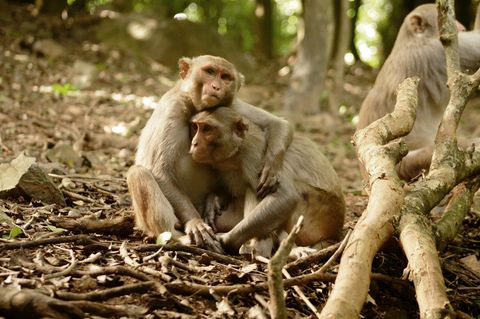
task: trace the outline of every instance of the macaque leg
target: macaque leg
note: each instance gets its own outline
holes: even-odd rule
[[[173,208],[161,190],[160,187],[152,173],[145,167],[138,165],[134,165],[127,171],[127,183],[132,199],[132,203],[135,216],[136,226],[143,231],[149,236],[155,237],[159,234],[166,231],[171,232],[174,237],[178,237],[182,234],[175,230],[175,225],[179,222],[174,212]]]
[[[261,238],[257,237],[251,239],[246,242],[241,246],[239,250],[239,254],[244,255],[250,255],[253,259],[255,255],[256,256],[262,256],[267,258],[271,257],[274,244],[273,238],[274,234],[271,233],[266,236]],[[252,190],[248,189],[245,196],[245,202],[244,206],[243,217],[244,217],[251,213],[257,205],[258,205],[259,201],[256,194]]]
[[[221,233],[225,233],[229,231],[243,219],[244,204],[242,200],[234,199],[229,203],[227,207],[221,210],[219,214],[217,214],[214,225],[216,230]]]
[[[397,166],[397,170],[400,178],[404,180],[408,181],[416,176],[421,173],[422,169],[427,171],[430,166],[433,153],[434,146],[433,144],[419,149],[413,150],[408,153]],[[472,147],[476,148],[480,147],[480,138],[467,139],[465,138],[458,138],[458,145],[460,149],[466,150]]]
[[[244,218],[229,232],[221,236],[220,240],[227,249],[232,251],[237,252],[240,246],[250,239],[257,237],[265,237],[285,223],[294,210],[299,198],[294,186],[290,181],[285,179],[280,181],[279,189],[275,192],[270,194],[264,198],[252,209],[247,209],[251,206],[244,207],[246,212]],[[247,194],[246,198],[250,205],[250,200],[256,195],[252,194]]]
[[[324,246],[325,244],[330,245],[331,241],[339,238],[343,227],[345,206],[343,199],[314,187],[307,185],[303,185],[300,199],[294,213],[288,221],[285,228],[286,232],[290,232],[300,216],[304,216],[303,226],[297,236],[296,244],[300,246],[310,246],[320,244],[319,248]]]

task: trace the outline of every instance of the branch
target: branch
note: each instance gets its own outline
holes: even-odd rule
[[[462,114],[468,99],[478,84],[477,79],[460,72],[457,33],[453,8],[453,0],[437,0],[438,5],[440,29],[440,37],[446,53],[448,83],[450,90],[450,99],[437,132],[430,170],[425,180],[417,182],[406,197],[399,224],[400,240],[409,263],[407,272],[409,277],[414,283],[421,318],[445,318],[454,313],[447,296],[445,285],[437,250],[434,231],[427,214],[436,205],[459,183],[477,173],[480,167],[479,156],[478,152],[469,153],[458,150],[456,132]]]
[[[301,228],[303,221],[303,215],[299,217],[299,219],[286,239],[281,242],[280,246],[268,264],[268,284],[271,301],[270,302],[270,312],[272,318],[286,319],[287,315],[284,296],[282,273],[282,269],[286,262],[294,244],[297,235]]]
[[[401,83],[398,90],[397,101],[394,111],[357,132],[354,137],[354,141],[357,146],[357,154],[369,174],[371,189],[371,196],[367,207],[354,229],[342,256],[338,274],[334,287],[328,300],[321,313],[321,318],[358,318],[363,305],[366,299],[370,283],[372,261],[379,248],[393,235],[393,220],[398,217],[403,204],[404,192],[402,184],[397,175],[395,165],[407,151],[402,143],[388,143],[394,139],[407,134],[413,126],[416,113],[418,78],[408,78]]]

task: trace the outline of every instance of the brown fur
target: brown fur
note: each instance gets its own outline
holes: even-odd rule
[[[435,4],[426,4],[418,7],[407,15],[401,27],[392,51],[379,73],[373,87],[362,104],[359,116],[359,121],[357,129],[362,129],[374,121],[393,111],[396,99],[396,90],[398,86],[406,77],[419,76],[421,80],[418,89],[418,104],[416,121],[412,130],[405,138],[406,143],[411,151],[418,150],[426,147],[417,158],[414,153],[407,156],[399,166],[399,173],[401,177],[407,180],[418,174],[421,169],[428,168],[431,160],[431,152],[436,131],[448,101],[449,93],[446,83],[447,79],[445,57],[443,48],[439,39],[437,20],[437,10]],[[459,49],[462,67],[467,71],[473,71],[480,66],[480,32],[459,32]]]
[[[236,213],[232,219],[239,220],[227,233],[221,235],[221,240],[227,249],[236,250],[248,240],[254,237],[263,237],[277,229],[290,231],[300,215],[304,215],[305,220],[304,225],[297,237],[297,245],[312,245],[326,239],[337,238],[341,232],[344,220],[345,204],[339,180],[332,166],[314,143],[305,137],[295,136],[285,155],[284,164],[279,176],[280,185],[277,191],[259,200],[254,191],[258,180],[258,172],[263,162],[266,143],[265,133],[255,124],[241,116],[232,109],[219,108],[213,111],[205,111],[195,115],[191,120],[196,128],[190,151],[194,159],[204,164],[209,164],[218,171],[221,179],[236,200],[244,210],[243,218]]]
[[[190,59],[184,58],[179,60],[180,77],[175,86],[163,95],[159,106],[155,109],[141,134],[134,164],[127,173],[127,182],[131,194],[137,227],[150,236],[156,236],[162,232],[169,231],[177,235],[175,229],[179,224],[194,244],[210,247],[214,249],[218,248],[213,231],[203,220],[201,214],[207,196],[217,184],[216,177],[210,167],[194,162],[189,154],[190,139],[189,130],[189,119],[196,112],[221,105],[231,107],[259,125],[272,135],[268,140],[267,160],[264,167],[257,172],[263,174],[261,188],[269,192],[275,187],[278,168],[282,166],[283,154],[291,139],[291,129],[287,122],[234,97],[244,78],[229,61],[219,57],[208,56],[201,56]]]

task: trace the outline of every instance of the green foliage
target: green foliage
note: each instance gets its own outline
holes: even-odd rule
[[[15,225],[15,226],[12,227],[9,233],[10,234],[5,236],[1,236],[5,239],[13,239],[17,237],[22,234],[23,234],[23,230],[19,227]]]
[[[380,56],[381,50],[378,49],[381,45],[381,38],[378,32],[378,24],[385,20],[387,16],[386,12],[387,0],[364,0],[363,4],[360,8],[358,13],[359,15],[356,27],[356,44],[361,60],[374,67],[379,67],[380,63]]]
[[[56,233],[62,233],[67,231],[67,230],[62,228],[56,227],[52,225],[48,225],[47,227],[51,232]]]
[[[68,95],[71,91],[72,92],[79,90],[71,83],[61,84],[56,83],[52,85],[52,88],[53,92],[59,95],[64,96]]]

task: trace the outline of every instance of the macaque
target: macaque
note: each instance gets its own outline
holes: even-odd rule
[[[180,78],[174,86],[162,96],[159,106],[155,109],[141,134],[135,159],[135,165],[130,168],[127,174],[127,182],[130,193],[137,227],[150,236],[157,236],[163,232],[171,232],[176,240],[185,234],[191,244],[209,248],[221,252],[220,246],[211,227],[204,222],[202,215],[206,197],[217,183],[215,174],[210,167],[194,162],[189,154],[190,142],[189,121],[192,115],[205,109],[220,106],[232,108],[264,129],[267,133],[267,145],[264,164],[256,174],[260,176],[256,188],[258,196],[264,196],[278,187],[278,173],[282,166],[285,150],[291,142],[292,130],[288,122],[238,99],[236,95],[243,81],[243,77],[229,61],[219,57],[205,55],[192,58],[183,58],[179,60],[179,68]]]
[[[406,77],[419,76],[417,115],[413,130],[404,138],[410,151],[398,166],[399,177],[409,180],[419,174],[422,169],[428,169],[431,159],[436,132],[449,98],[444,50],[439,39],[439,32],[437,20],[437,9],[435,4],[426,4],[418,7],[406,16],[398,34],[392,51],[380,71],[373,87],[362,104],[359,116],[359,121],[357,129],[362,129],[374,121],[393,111],[396,99],[396,90],[398,86]],[[463,70],[467,72],[474,72],[480,65],[480,32],[458,32],[460,60]],[[480,21],[480,6],[477,11],[476,22]],[[459,143],[465,148],[470,142],[466,141]],[[460,31],[465,29],[457,22],[457,27]]]
[[[314,143],[307,138],[295,135],[291,144],[286,151],[283,167],[279,172],[279,188],[262,199],[256,196],[255,188],[258,183],[258,172],[263,164],[267,141],[265,132],[257,125],[231,108],[222,108],[200,112],[193,116],[191,129],[193,137],[191,144],[190,152],[194,161],[212,166],[218,173],[220,180],[232,197],[234,207],[217,218],[216,225],[219,232],[226,232],[218,235],[223,247],[228,251],[238,252],[240,246],[253,238],[263,238],[275,230],[290,232],[300,215],[304,215],[304,224],[296,240],[296,245],[309,246],[320,242],[338,238],[343,227],[345,208],[345,204],[339,180],[332,166]]]

